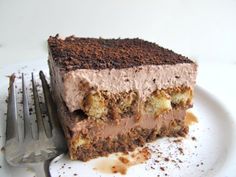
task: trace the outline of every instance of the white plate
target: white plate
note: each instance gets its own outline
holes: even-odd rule
[[[196,88],[193,112],[198,118],[198,123],[191,126],[189,134],[181,143],[173,143],[174,138],[162,138],[148,145],[153,149],[158,149],[158,152],[162,152],[161,155],[156,152],[152,152],[152,158],[144,163],[130,167],[127,172],[126,176],[166,176],[179,176],[183,177],[188,176],[196,177],[205,176],[225,176],[225,175],[234,177],[236,176],[236,172],[232,171],[236,163],[235,150],[235,144],[234,140],[235,136],[235,125],[233,119],[225,106],[220,103],[217,99],[200,87]],[[122,176],[119,174],[111,174],[101,173],[93,168],[97,168],[99,163],[108,166],[107,161],[113,161],[114,156],[110,156],[105,158],[99,158],[85,163],[77,161],[70,161],[66,155],[63,155],[56,158],[50,165],[50,170],[52,177],[65,176],[67,177],[75,175],[84,177],[91,176]],[[27,63],[27,67],[18,67],[12,66],[3,70],[0,76],[0,91],[0,102],[1,106],[0,113],[1,118],[0,119],[0,147],[4,146],[5,132],[5,123],[4,114],[6,111],[5,99],[7,94],[8,80],[5,76],[6,75],[16,71],[29,73],[32,71],[37,72],[41,69],[48,71],[46,62],[39,61],[35,62]],[[4,159],[4,154],[0,152],[0,163],[1,167],[0,172],[0,176],[33,176],[33,172],[30,170],[11,167],[7,165]],[[168,156],[170,160],[181,161],[176,163],[171,161],[166,162],[164,158]],[[184,153],[183,155],[177,148],[182,148]],[[160,167],[164,167],[165,171],[160,170]],[[159,163],[154,163],[155,159],[159,161]],[[196,141],[191,138],[196,137]]]

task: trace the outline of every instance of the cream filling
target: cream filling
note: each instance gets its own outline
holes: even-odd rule
[[[176,87],[185,86],[193,88],[195,84],[197,71],[197,65],[192,63],[183,63],[185,64],[167,65],[148,65],[135,67],[131,68],[117,69],[105,69],[101,70],[79,69],[65,73],[63,77],[63,88],[62,97],[70,111],[72,112],[75,110],[83,108],[83,100],[87,93],[91,90],[104,90],[110,92],[114,94],[121,92],[127,92],[131,90],[136,90],[143,102],[154,91],[158,89],[163,89]]]
[[[171,130],[174,129],[178,129],[182,128],[177,125],[174,127],[170,125],[171,121],[184,121],[185,114],[186,108],[181,109],[168,111],[164,113],[157,118],[156,116],[145,114],[138,122],[135,118],[135,116],[125,118],[121,120],[119,124],[116,124],[115,122],[96,124],[98,123],[91,120],[87,121],[82,121],[75,124],[74,123],[73,128],[70,129],[75,133],[73,140],[73,142],[76,142],[76,146],[79,146],[90,143],[88,139],[80,138],[82,137],[78,136],[82,131],[83,133],[83,129],[87,129],[89,126],[89,136],[93,139],[105,138],[109,137],[113,138],[117,136],[119,134],[125,134],[129,132],[132,128],[136,128],[139,127],[145,129],[154,129],[159,132],[161,128],[164,127]]]

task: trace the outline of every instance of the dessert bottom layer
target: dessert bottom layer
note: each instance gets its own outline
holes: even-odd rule
[[[114,138],[109,138],[101,139],[85,146],[78,146],[75,152],[73,149],[77,147],[70,147],[70,155],[71,159],[76,159],[84,161],[87,161],[94,158],[101,156],[105,156],[111,153],[116,152],[125,152],[132,151],[137,147],[139,147],[145,145],[145,143],[150,142],[155,140],[159,137],[168,136],[183,136],[187,134],[188,132],[188,127],[183,124],[184,123],[179,122],[175,122],[173,123],[180,127],[176,129],[175,130],[175,126],[163,127],[159,130],[154,128],[155,129],[149,129],[135,128],[131,130],[127,134],[119,135]]]
[[[85,161],[101,156],[105,156],[111,153],[116,152],[125,152],[134,150],[136,147],[143,146],[145,143],[150,142],[155,140],[159,137],[168,136],[185,136],[188,132],[188,127],[184,121],[185,113],[185,109],[179,109],[177,110],[172,110],[168,112],[164,113],[157,118],[156,119],[157,125],[151,128],[147,128],[141,124],[135,124],[134,127],[128,130],[124,131],[121,128],[119,133],[115,135],[111,136],[103,137],[97,137],[96,135],[84,138],[81,138],[81,136],[73,136],[67,139],[68,143],[69,153],[70,158],[76,160],[80,160]],[[103,129],[104,132],[108,130]],[[88,127],[89,130],[89,124]]]

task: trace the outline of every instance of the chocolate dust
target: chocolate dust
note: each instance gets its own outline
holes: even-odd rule
[[[103,159],[97,162],[96,166],[93,169],[100,172],[105,173],[113,174],[115,173],[119,173],[123,175],[125,175],[127,172],[128,168],[135,165],[144,163],[146,161],[151,158],[151,154],[149,149],[146,147],[140,150],[132,152],[131,152],[127,154],[121,153],[123,154],[119,155],[115,158],[114,159],[108,158]]]

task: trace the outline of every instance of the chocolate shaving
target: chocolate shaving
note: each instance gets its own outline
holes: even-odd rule
[[[194,63],[186,57],[175,53],[172,51],[164,48],[154,43],[142,40],[137,38],[131,39],[110,39],[82,38],[71,36],[61,40],[57,34],[55,37],[50,36],[48,40],[48,44],[50,52],[54,61],[63,69],[67,70],[82,69],[99,69],[114,68],[118,69],[144,65],[163,65],[167,64],[172,65],[179,63]]]

